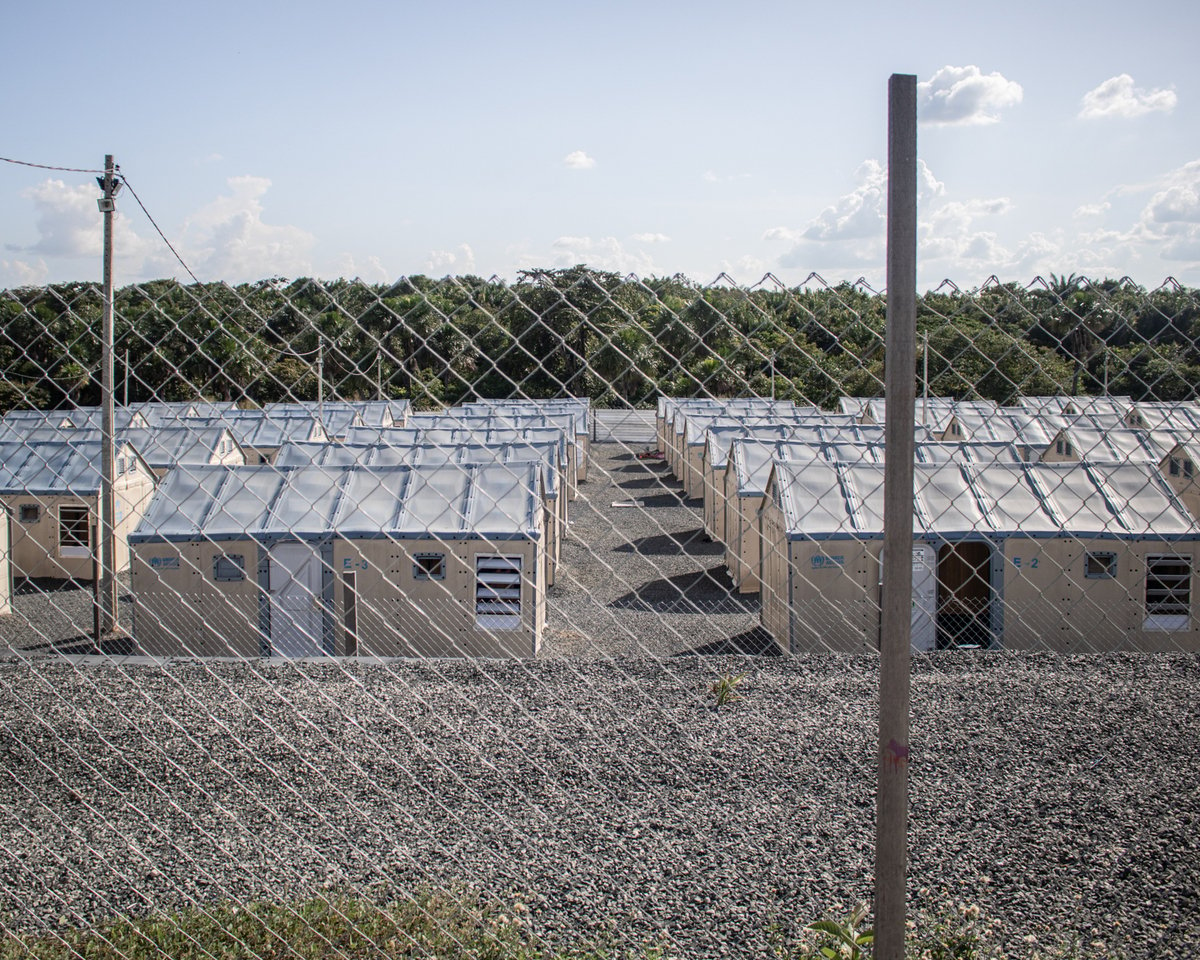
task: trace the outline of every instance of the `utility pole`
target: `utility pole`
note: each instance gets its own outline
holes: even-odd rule
[[[116,572],[115,527],[116,519],[114,485],[115,481],[114,374],[113,363],[114,341],[113,306],[114,293],[113,276],[113,215],[115,211],[115,198],[120,189],[112,154],[105,156],[104,176],[97,179],[104,194],[97,202],[104,223],[103,269],[103,312],[101,341],[102,363],[102,423],[99,543],[93,546],[99,557],[98,615],[96,622],[98,649],[103,639],[116,631],[118,616]]]
[[[929,351],[929,336],[927,331],[923,336],[923,346],[922,350],[923,364],[923,407],[922,424],[927,427],[929,424],[929,395],[930,391],[929,378],[928,349]]]
[[[324,349],[323,340],[320,340],[318,346],[318,418],[324,428],[324,413],[323,409],[324,387]]]

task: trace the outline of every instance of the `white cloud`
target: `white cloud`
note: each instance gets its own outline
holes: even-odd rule
[[[593,238],[588,236],[559,236],[551,245],[553,251],[549,256],[524,254],[520,258],[520,267],[543,267],[564,268],[584,263],[593,268],[621,273],[632,273],[642,277],[655,273],[654,259],[646,250],[627,250],[616,237]]]
[[[563,160],[564,165],[572,169],[588,169],[592,168],[596,165],[596,161],[585,152],[581,150],[577,150],[568,154]]]
[[[39,259],[34,263],[30,263],[23,260],[0,260],[0,288],[7,288],[27,286],[38,286],[43,285],[48,281],[49,271],[45,260]]]
[[[395,274],[385,268],[380,257],[373,255],[368,255],[363,263],[350,252],[344,252],[337,260],[336,270],[339,276],[347,278],[356,278],[368,282],[376,282],[385,283],[395,279]]]
[[[1083,96],[1079,115],[1080,119],[1129,119],[1153,112],[1171,112],[1176,105],[1177,99],[1175,92],[1169,89],[1144,90],[1134,87],[1133,78],[1127,74],[1121,74],[1105,81]]]
[[[701,176],[704,181],[710,183],[729,182],[750,179],[752,175],[748,173],[721,175],[712,170],[708,170]]]
[[[315,242],[313,235],[297,226],[267,224],[263,219],[264,208],[261,200],[271,186],[270,179],[248,175],[229,178],[227,182],[231,192],[207,204],[188,220],[184,234],[184,258],[201,279],[220,278],[233,283],[274,275],[303,276],[312,274],[310,255]]]
[[[471,273],[475,266],[475,259],[473,250],[468,244],[464,243],[452,250],[435,250],[431,252],[426,262],[426,270],[432,274],[440,273],[445,269],[447,273],[462,274]]]
[[[48,179],[24,191],[23,196],[33,201],[36,213],[36,228],[40,238],[27,250],[50,257],[101,257],[103,248],[103,218],[97,209],[98,187],[86,184],[69,186],[62,180]]]
[[[937,71],[930,80],[918,83],[918,116],[921,122],[939,125],[984,125],[998,122],[1000,111],[1020,103],[1024,94],[1020,84],[1007,79],[997,72],[985,75],[975,65],[961,67],[946,66]]]
[[[844,195],[809,223],[801,235],[804,239],[822,241],[854,240],[881,235],[886,221],[887,171],[877,160],[869,159],[861,163],[855,174],[858,185],[851,193]],[[924,161],[918,160],[918,200],[926,200],[944,194],[944,184],[937,180]],[[771,228],[777,237],[783,228]]]
[[[640,233],[632,235],[632,239],[638,242],[645,243],[662,243],[670,241],[670,237],[661,233]]]
[[[769,271],[767,263],[762,259],[749,255],[744,255],[734,260],[722,260],[721,269],[739,283],[756,283],[764,277]]]
[[[104,219],[96,204],[100,188],[87,183],[70,185],[61,180],[50,178],[24,191],[23,196],[33,201],[38,239],[28,246],[8,244],[8,249],[54,260],[80,260],[93,262],[82,273],[99,279],[102,269]],[[127,193],[119,197],[114,220],[114,273],[118,283],[127,280],[131,273],[141,277],[139,266],[161,243],[148,241],[133,231],[125,208],[134,202]],[[37,267],[23,260],[13,260],[8,269],[25,283],[45,282],[51,273],[45,259],[39,259]],[[78,275],[81,271],[80,266],[71,266],[71,273]]]
[[[1142,212],[1137,230],[1140,237],[1157,244],[1163,259],[1200,262],[1200,160],[1194,160],[1169,173]]]
[[[1105,201],[1098,204],[1085,204],[1080,206],[1075,210],[1073,215],[1077,218],[1098,217],[1103,215],[1110,210],[1112,206],[1110,202]]]
[[[790,241],[795,245],[778,259],[781,267],[804,266],[808,267],[847,266],[856,269],[882,261],[886,219],[887,171],[877,160],[869,159],[861,164],[855,174],[859,186],[825,209],[800,231],[781,226],[768,229],[763,239]],[[944,194],[945,188],[923,161],[918,160],[918,200],[928,201]],[[818,252],[821,245],[835,250]]]
[[[801,239],[802,233],[785,226],[776,226],[766,230],[763,235],[764,240],[789,242],[793,243]]]

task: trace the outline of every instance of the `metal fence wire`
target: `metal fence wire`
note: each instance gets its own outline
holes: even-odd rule
[[[863,283],[783,282],[624,277],[583,267],[523,272],[516,280],[408,277],[391,285],[274,278],[251,284],[145,282],[115,293],[112,530],[104,528],[101,289],[82,282],[0,292],[0,609],[0,923],[11,944],[68,946],[82,925],[120,956],[137,956],[112,919],[150,917],[192,947],[197,920],[258,956],[245,919],[267,901],[291,918],[277,949],[306,930],[329,956],[359,956],[325,926],[330,917],[372,938],[361,903],[405,905],[440,931],[442,953],[592,947],[609,955],[801,956],[809,920],[845,914],[871,897],[884,469],[884,294]],[[909,905],[916,937],[951,928],[979,936],[996,955],[1186,957],[1200,951],[1200,734],[1195,693],[1200,675],[1200,293],[1186,286],[1056,276],[963,289],[948,281],[918,299],[913,567]],[[380,957],[435,952],[407,930],[374,943]],[[97,629],[104,573],[116,576],[116,629]],[[111,571],[101,569],[101,541],[112,536]]]

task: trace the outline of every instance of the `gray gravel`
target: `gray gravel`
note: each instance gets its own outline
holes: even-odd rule
[[[868,658],[684,658],[673,660],[264,664],[37,660],[0,664],[3,759],[0,804],[7,861],[0,872],[0,910],[21,926],[213,900],[355,888],[411,889],[416,882],[466,883],[490,894],[515,894],[532,907],[534,930],[559,940],[592,935],[612,917],[620,940],[665,936],[686,956],[767,956],[770,923],[803,920],[869,896],[873,827],[874,664]],[[1198,658],[1189,656],[1078,658],[956,655],[914,675],[911,870],[914,906],[970,901],[1005,923],[1002,932],[1025,955],[1027,934],[1047,944],[1059,930],[1121,947],[1131,957],[1191,957],[1200,954]],[[747,673],[739,703],[714,711],[705,694],[714,670]]]
[[[870,898],[873,843],[876,665],[872,658],[733,656],[764,648],[755,601],[729,597],[718,548],[702,539],[696,503],[684,504],[662,466],[614,446],[597,450],[597,468],[576,502],[560,583],[553,591],[543,660],[503,662],[169,662],[41,656],[53,647],[83,653],[91,615],[86,591],[68,590],[24,594],[0,634],[23,658],[0,662],[1,917],[8,926],[31,927],[236,897],[300,895],[350,889],[387,895],[425,883],[460,884],[529,904],[533,930],[558,941],[601,935],[612,920],[618,942],[665,938],[684,956],[769,956],[771,924],[791,925]],[[1021,956],[1070,936],[1101,941],[1131,958],[1200,956],[1200,722],[1197,709],[1200,658],[1188,655],[1079,657],[961,653],[914,665],[910,849],[913,908],[972,902],[1002,923],[998,936]],[[740,701],[717,711],[706,693],[716,676],[744,673]],[[610,507],[630,495],[647,501],[645,510]]]

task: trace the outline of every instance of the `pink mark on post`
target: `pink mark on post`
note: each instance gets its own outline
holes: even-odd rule
[[[908,761],[910,752],[909,747],[900,745],[893,737],[885,747],[885,755],[888,762],[893,769],[898,769]]]

